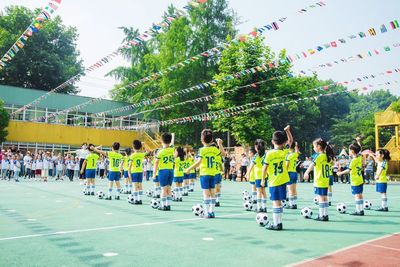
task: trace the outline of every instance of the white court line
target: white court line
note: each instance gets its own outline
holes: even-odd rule
[[[380,245],[370,244],[366,244],[366,245],[374,247],[386,249],[393,250],[399,252],[400,252],[400,249],[389,247]]]
[[[37,234],[18,236],[2,238],[0,238],[0,241],[4,241],[29,238],[40,237],[59,235],[71,234],[78,233],[98,231],[107,230],[112,230],[116,229],[129,228],[145,226],[159,225],[179,222],[194,221],[200,220],[204,220],[204,218],[190,218],[192,219],[187,219],[173,220],[161,222],[149,222],[137,224],[122,225],[105,227],[93,228],[85,229],[81,229],[66,231],[61,231],[50,233]],[[216,218],[235,217],[245,215],[249,215],[250,213],[246,212],[248,213],[242,213],[232,214],[219,216]]]
[[[296,266],[301,264],[305,264],[309,262],[323,258],[334,254],[348,250],[359,246],[368,244],[368,243],[376,241],[390,237],[396,235],[400,234],[400,232],[398,233],[396,233],[385,235],[384,236],[373,239],[372,239],[365,241],[346,247],[336,250],[332,252],[327,253],[317,257],[312,257],[308,259],[302,260],[302,261],[286,265],[286,267],[291,267]]]

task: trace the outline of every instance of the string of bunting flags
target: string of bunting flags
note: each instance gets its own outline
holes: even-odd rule
[[[388,32],[388,29],[397,30],[400,28],[399,23],[396,19],[386,24],[382,24],[377,31],[374,27],[369,28],[367,32],[362,31],[355,34],[352,34],[345,37],[333,40],[333,41],[318,45],[314,48],[309,49],[305,51],[301,51],[300,53],[295,53],[287,56],[286,61],[291,63],[310,56],[315,55],[330,48],[336,48],[340,46],[348,43],[349,41],[361,39],[365,39],[369,36],[374,37],[380,34],[384,34]]]
[[[41,11],[39,15],[35,18],[22,34],[22,35],[17,38],[17,40],[5,54],[1,57],[0,62],[0,70],[6,67],[12,59],[16,56],[18,52],[24,48],[27,43],[29,38],[33,36],[36,33],[40,31],[46,21],[50,20],[52,16],[58,8],[61,3],[61,0],[51,0]]]
[[[231,45],[231,43],[240,42],[245,42],[249,38],[253,38],[268,31],[276,31],[280,29],[280,24],[283,23],[287,20],[287,17],[283,17],[278,20],[271,23],[255,29],[247,34],[241,34],[237,36],[230,42],[224,43],[208,50],[188,58],[163,70],[154,73],[150,75],[128,84],[119,88],[134,88],[142,84],[150,81],[155,80],[172,72],[180,68],[188,65],[201,59],[205,58],[209,58],[218,55],[225,49]],[[295,13],[305,14],[311,9],[318,7],[323,7],[326,5],[324,1],[320,1],[315,3],[301,9]]]
[[[198,121],[209,121],[217,119],[223,117],[228,117],[255,110],[267,109],[272,107],[281,106],[288,104],[296,103],[307,100],[317,100],[321,97],[334,95],[343,93],[354,92],[364,90],[364,91],[376,86],[383,86],[384,84],[380,84],[376,85],[372,85],[364,86],[360,88],[351,89],[347,89],[335,92],[324,94],[320,94],[316,96],[309,96],[285,102],[275,103],[259,107],[259,105],[269,101],[277,100],[281,98],[286,98],[293,94],[282,96],[255,102],[242,105],[221,110],[195,115],[179,118],[164,121],[160,121],[155,123],[150,123],[132,126],[120,127],[109,127],[109,129],[145,129],[160,126],[165,126],[173,124],[180,124]],[[327,86],[318,87],[324,90],[328,90],[330,86],[328,84]],[[386,82],[385,85],[391,84]]]
[[[375,56],[381,55],[384,53],[392,52],[393,48],[398,48],[400,47],[400,43],[395,43],[392,45],[387,45],[385,46],[381,49],[376,49],[370,50],[366,52],[360,53],[354,56],[350,56],[346,58],[342,58],[338,60],[334,60],[334,61],[323,64],[320,64],[306,70],[302,70],[297,74],[300,75],[306,75],[308,71],[309,72],[313,72],[317,69],[321,68],[332,67],[339,64],[356,61],[357,60],[366,59]],[[284,60],[284,62],[288,62],[286,61]]]
[[[172,22],[178,18],[186,15],[185,11],[178,9],[176,9],[174,14],[170,15],[161,22],[155,24],[150,28],[142,34],[130,41],[125,43],[115,51],[109,54],[90,66],[80,73],[77,74],[50,91],[24,106],[11,113],[11,115],[21,112],[25,110],[35,104],[45,99],[50,95],[64,88],[73,84],[83,75],[87,72],[91,72],[103,66],[119,55],[122,50],[129,47],[134,46],[145,43],[151,39],[158,34],[168,29]],[[195,0],[190,2],[183,8],[189,11],[198,6],[205,3],[208,0]],[[60,0],[51,0],[54,1],[62,1]]]
[[[248,88],[252,88],[256,89],[260,85],[261,85],[269,81],[287,77],[288,76],[279,76],[277,77],[273,77],[269,79],[257,82],[242,86],[239,86],[231,89],[205,96],[200,97],[195,99],[192,99],[167,106],[163,106],[148,110],[146,110],[125,116],[116,117],[107,119],[109,121],[116,121],[130,117],[153,112],[159,110],[165,111],[166,110],[171,109],[178,106],[185,105],[191,103],[196,104],[194,103],[208,102],[218,96],[231,93],[235,91]],[[383,75],[389,75],[395,73],[400,73],[400,68],[396,68],[392,69],[389,69],[384,72],[377,74],[364,75],[350,81],[338,82],[332,85],[337,85],[346,86],[350,84],[363,81],[377,78]],[[102,121],[100,122],[92,122],[87,125],[96,125],[104,122]],[[288,78],[293,77],[291,73]],[[315,90],[314,88],[309,91]]]
[[[285,59],[277,60],[268,64],[265,64],[230,75],[225,76],[223,79],[217,80],[212,80],[208,82],[199,84],[186,89],[163,95],[156,98],[151,99],[147,99],[131,105],[98,113],[92,115],[102,116],[113,113],[131,110],[136,108],[153,105],[163,100],[174,96],[183,95],[196,90],[202,90],[207,87],[212,86],[220,82],[242,77],[244,75],[251,73],[256,73],[261,70],[261,71],[265,72],[273,68],[276,68],[282,64],[290,63]],[[301,70],[294,75],[305,75],[309,72],[312,72],[319,68],[331,67],[339,64],[353,61],[357,59],[365,59],[373,56],[382,54],[379,49],[374,49],[373,51],[369,51],[364,53],[360,53],[355,56],[352,56],[331,62],[332,63],[321,64],[307,70]],[[388,45],[383,47],[383,52],[391,52],[392,48]],[[400,43],[396,43],[392,45],[393,49],[400,47]]]
[[[203,90],[207,88],[215,85],[221,82],[228,81],[240,78],[249,74],[253,74],[262,72],[266,72],[275,66],[272,62],[268,64],[264,64],[241,71],[234,74],[227,75],[221,78],[212,80],[207,82],[198,84],[194,86],[184,89],[151,99],[147,99],[131,105],[102,112],[94,114],[92,115],[103,116],[107,114],[126,111],[131,110],[135,108],[153,105],[158,102],[165,99],[170,97],[182,95],[198,90]]]

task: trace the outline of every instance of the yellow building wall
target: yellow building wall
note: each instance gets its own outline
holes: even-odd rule
[[[62,144],[79,146],[84,142],[91,143],[96,145],[111,146],[112,143],[118,141],[122,147],[131,147],[134,139],[143,140],[150,149],[154,149],[155,143],[145,132],[141,132],[117,130],[100,129],[76,126],[71,126],[55,124],[51,124],[17,121],[10,121],[8,128],[8,133],[7,140],[15,142],[43,143],[52,144]]]

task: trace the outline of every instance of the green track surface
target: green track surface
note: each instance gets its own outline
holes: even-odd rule
[[[302,218],[299,210],[285,210],[283,216],[284,232],[269,232],[255,223],[255,212],[246,212],[242,207],[241,193],[244,189],[251,191],[247,183],[223,182],[222,206],[216,209],[217,219],[200,219],[191,213],[191,205],[202,202],[201,192],[197,184],[195,192],[180,203],[173,203],[171,212],[154,211],[148,204],[151,199],[144,197],[145,205],[135,206],[128,204],[124,194],[121,201],[108,201],[82,195],[82,189],[77,182],[44,182],[24,181],[20,183],[0,181],[0,266],[209,266],[246,266],[255,265],[282,266],[325,254],[341,248],[400,231],[400,185],[388,185],[389,213],[366,211],[366,217],[353,217],[347,214],[338,214],[334,206],[339,202],[346,203],[350,212],[354,207],[349,185],[338,184],[334,186],[333,206],[329,208],[330,222],[318,222]],[[313,189],[311,184],[299,184],[299,207],[310,206],[317,213],[318,208],[313,202]],[[380,198],[372,185],[365,185],[364,198],[372,202],[375,208],[380,204]],[[98,181],[97,190],[106,191],[106,181]],[[102,256],[109,251],[119,254],[112,257]],[[153,185],[149,182],[144,182],[145,190]],[[202,240],[209,237],[213,240]],[[267,208],[271,208],[270,200]]]

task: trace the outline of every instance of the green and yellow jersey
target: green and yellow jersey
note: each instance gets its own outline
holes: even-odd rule
[[[328,188],[329,186],[329,180],[331,173],[332,169],[331,164],[332,163],[328,162],[328,158],[326,154],[325,153],[321,153],[317,155],[313,161],[314,163],[314,186],[320,188]]]
[[[106,153],[108,157],[110,162],[109,167],[109,171],[114,172],[119,172],[120,170],[120,166],[121,160],[123,157],[120,153],[112,151]]]
[[[364,183],[363,177],[362,174],[362,156],[357,156],[357,157],[352,159],[350,162],[349,166],[350,174],[350,181],[352,186],[358,186]]]
[[[128,171],[129,167],[129,156],[124,156],[123,159],[123,169],[124,171]]]
[[[253,157],[252,163],[253,161],[253,171],[252,171],[254,176],[254,180],[262,180],[262,175],[263,161],[263,157],[260,157],[257,152],[257,154]],[[251,176],[250,179],[251,181]]]
[[[290,180],[286,165],[285,163],[289,150],[285,149],[284,150],[278,149],[274,149],[267,152],[263,160],[263,164],[269,166],[267,167],[268,185],[270,187],[274,187],[279,186],[285,184]]]
[[[288,163],[288,172],[296,172],[296,167],[299,155],[300,154],[296,152],[292,152],[287,155],[286,160]]]
[[[159,170],[165,170],[163,169],[173,170],[174,168],[174,156],[173,158],[174,152],[174,148],[175,147],[171,146],[167,148],[163,148],[159,150],[156,156],[157,159],[159,160],[158,167]]]
[[[131,155],[129,160],[132,162],[130,172],[133,173],[142,173],[143,171],[143,162],[146,155],[146,153],[142,152],[135,152],[132,154]]]
[[[380,173],[380,177],[379,175],[377,182],[380,183],[387,183],[387,174],[388,164],[386,160],[382,160],[384,161],[378,162],[377,167],[377,173],[381,172]]]
[[[91,153],[87,155],[85,161],[86,159],[86,170],[95,170],[97,166],[97,162],[99,158],[99,155],[95,153]]]
[[[178,157],[174,159],[174,177],[184,177],[184,173],[185,167],[187,163],[185,160],[182,160]]]
[[[220,150],[216,147],[202,147],[200,149],[197,157],[201,159],[200,168],[200,175],[203,176],[214,176],[219,173],[219,172],[216,167],[217,161],[218,161],[218,157],[220,157]]]

